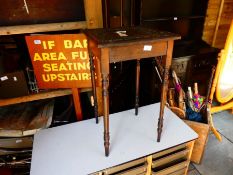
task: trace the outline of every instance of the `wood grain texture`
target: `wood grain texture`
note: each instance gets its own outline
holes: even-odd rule
[[[29,24],[52,23],[70,21],[84,21],[85,19],[84,6],[83,0],[69,0],[68,4],[66,0],[52,0],[48,1],[44,0],[35,0],[31,1],[27,0],[25,2],[21,0],[3,0],[1,1],[0,12],[0,26],[19,25]]]
[[[151,166],[152,170],[152,174],[157,174],[159,170],[159,173],[169,171],[169,175],[182,175],[187,174],[188,168],[188,166],[192,152],[194,141],[190,141],[190,142],[165,150],[162,151],[154,154],[152,154],[153,160],[153,162]],[[141,174],[141,170],[144,166],[144,171],[146,171],[146,164],[148,165],[146,162],[147,158],[146,157],[138,159],[117,166],[111,167],[101,171],[93,173],[92,175],[98,175],[102,173],[108,175],[118,174],[119,175],[128,175]],[[181,167],[181,170],[180,168],[180,164],[181,160],[187,160],[186,163],[186,167]],[[144,172],[143,175],[147,172]],[[178,170],[176,169],[178,166]]]
[[[208,44],[212,44],[212,42],[216,25],[217,21],[218,14],[219,10],[219,7],[221,3],[221,0],[209,0],[206,15],[204,26],[202,39],[208,43]]]
[[[51,91],[41,92],[37,94],[33,94],[26,96],[19,97],[13,98],[8,99],[0,100],[0,106],[5,106],[13,104],[23,103],[24,102],[28,102],[36,100],[52,98],[62,96],[68,95],[72,94],[71,89],[64,89],[62,90],[55,90]]]
[[[138,58],[136,66],[136,83],[135,98],[135,115],[138,115],[139,101],[139,90],[140,76],[140,61]]]
[[[195,144],[196,140],[194,140],[192,141],[188,143],[187,142],[187,147],[189,150],[189,152],[187,158],[189,160],[191,160],[191,155],[192,157],[194,146],[194,142]],[[187,168],[185,172],[185,175],[189,174],[188,173],[188,169],[190,168]],[[190,162],[189,162],[187,167],[189,167]]]
[[[105,156],[108,156],[109,154],[110,141],[109,126],[109,48],[104,48],[102,49],[101,50],[101,63],[100,61],[101,66],[102,82],[102,95],[103,105],[104,123],[104,140],[105,152]]]
[[[23,25],[11,26],[6,26],[0,27],[0,35],[8,35],[21,34],[30,33],[45,32],[56,31],[69,30],[82,29],[87,27],[86,21],[81,21],[77,22],[66,22],[58,23],[40,24]]]
[[[190,152],[187,148],[186,150],[178,151],[180,152],[173,153],[170,155],[166,155],[168,156],[159,159],[153,162],[152,168],[157,168],[161,166],[163,166],[171,162],[178,160],[182,158],[187,159],[188,152],[189,154]]]
[[[83,118],[81,104],[80,100],[80,96],[79,89],[75,88],[72,88],[72,92],[73,96],[74,106],[76,114],[77,121],[81,121]]]
[[[173,173],[182,169],[186,169],[188,167],[189,163],[188,159],[187,161],[184,161],[178,164],[172,166],[168,168],[167,168],[155,173],[152,173],[152,175],[167,175]]]
[[[224,4],[224,0],[221,0],[221,1],[218,14],[216,24],[213,38],[212,43],[212,45],[215,45],[217,34],[219,26],[219,25],[221,18]]]
[[[184,120],[186,124],[187,124],[197,133],[199,137],[198,138],[195,142],[192,155],[191,157],[191,161],[198,164],[201,163],[202,157],[203,156],[205,147],[208,139],[209,129],[209,125],[201,123],[190,121]]]
[[[102,8],[102,1],[100,0],[94,0],[96,1],[90,0],[84,0],[85,12],[86,19],[87,23],[87,28],[91,29],[92,27],[92,29],[97,28],[101,28],[103,27],[103,23]]]
[[[45,100],[41,101],[36,101],[28,103],[22,103],[18,105],[12,105],[7,107],[1,108],[0,119],[0,136],[5,137],[21,137],[23,136],[35,134],[36,131],[50,126],[52,119],[53,112],[54,102],[53,100]]]
[[[167,42],[163,41],[165,42],[157,42],[153,43],[147,42],[149,43],[144,42],[143,44],[134,43],[134,45],[112,47],[110,51],[110,63],[122,61],[131,60],[133,59],[131,58],[138,59],[150,57],[154,57],[157,56],[166,55],[167,46]],[[146,45],[152,47],[151,51],[145,51],[144,48]]]
[[[141,44],[151,44],[155,42],[162,42],[170,40],[177,40],[181,38],[180,35],[164,31],[160,31],[155,29],[149,28],[147,27],[137,26],[135,27],[126,27],[110,29],[90,29],[82,31],[88,36],[86,37],[88,37],[98,44],[98,48],[102,48],[106,47],[111,48],[109,47],[123,46],[127,46]],[[122,32],[126,34],[126,36],[122,36],[118,34],[119,32],[120,31],[124,31]]]
[[[15,149],[26,148],[31,148],[33,144],[33,137],[24,137],[20,138],[1,138],[0,142],[1,141],[0,147],[3,148]],[[2,154],[0,150],[0,155],[3,154],[3,152]]]
[[[127,163],[117,166],[104,170],[103,169],[104,174],[110,174],[117,173],[119,171],[123,171],[121,170],[127,169],[131,167],[133,167],[137,165],[139,165],[145,163],[145,158],[139,158],[141,159],[136,159],[138,160],[131,161]],[[95,174],[97,175],[96,172]]]
[[[151,155],[153,158],[153,162],[151,166],[152,170],[152,174],[157,174],[158,171],[163,172],[163,171],[167,171],[169,169],[171,171],[171,175],[184,175],[188,170],[188,165],[190,158],[191,153],[192,155],[192,150],[194,143],[194,141],[190,141],[190,142],[165,150],[162,151]],[[108,175],[118,174],[119,175],[133,175],[137,174],[137,175],[141,174],[141,173],[145,175],[146,173],[146,165],[148,165],[147,161],[146,163],[147,157],[143,157],[117,166],[111,167],[101,171],[93,173],[92,175],[98,175],[102,173]],[[178,170],[174,169],[174,166],[179,165],[180,161],[181,160],[188,160],[187,162],[187,166]],[[144,173],[140,172],[144,169]]]
[[[204,28],[202,38],[206,42],[214,47],[216,47],[222,49],[224,46],[226,39],[227,35],[227,31],[229,31],[231,21],[233,17],[233,1],[231,0],[209,0],[207,12],[205,20]],[[221,2],[223,2],[223,3],[221,7]]]
[[[162,131],[164,106],[166,99],[168,72],[170,68],[171,64],[173,47],[174,40],[180,39],[180,36],[167,32],[154,30],[152,29],[140,27],[125,27],[120,29],[88,29],[84,31],[88,38],[88,46],[94,55],[98,57],[99,55],[102,78],[103,98],[104,120],[104,133],[105,155],[108,156],[109,150],[109,101],[108,97],[109,79],[109,63],[116,61],[122,61],[138,59],[165,55],[164,59],[166,71],[167,72],[164,76],[164,82],[162,90],[161,100],[160,117],[158,124],[158,143],[160,140],[160,136]],[[125,31],[127,37],[123,37],[117,34],[118,30]]]
[[[84,0],[85,15],[87,28],[101,28],[103,27],[103,23],[102,6],[102,1],[100,0],[94,0],[96,1],[90,0]],[[97,82],[99,86],[96,90],[97,94],[98,110],[99,117],[101,115],[103,115],[103,109],[102,92],[101,81],[100,81],[98,82]],[[98,53],[99,54],[93,53],[98,57],[97,62],[97,66],[101,66],[100,65],[99,61],[100,57],[100,51],[97,51]],[[101,77],[101,75],[96,75],[99,77]],[[99,71],[100,69],[100,67],[99,67]]]
[[[94,55],[95,56],[96,66],[98,66],[99,71],[101,66],[100,64],[101,52],[101,51],[102,50],[98,49],[97,44],[91,40],[88,39],[88,50],[92,50],[91,51]],[[95,82],[97,83],[99,87],[96,87],[97,96],[98,108],[98,112],[99,116],[103,115],[103,109],[102,92],[102,84],[101,79],[99,82]],[[97,73],[97,77],[102,77],[100,76],[102,75]]]
[[[158,124],[157,132],[158,132],[157,138],[157,142],[160,142],[160,139],[163,126],[163,119],[165,103],[167,102],[167,97],[168,85],[169,71],[171,66],[172,56],[174,42],[173,40],[169,40],[167,43],[166,57],[165,55],[163,58],[165,63],[164,64],[163,82],[162,84],[161,97],[160,102],[161,100],[160,106],[160,110]]]

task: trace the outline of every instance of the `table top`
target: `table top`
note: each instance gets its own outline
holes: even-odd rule
[[[156,103],[148,106],[140,107],[138,116],[135,116],[134,109],[112,114],[110,114],[110,153],[109,157],[105,157],[104,151],[103,130],[103,117],[100,117],[100,123],[96,124],[94,119],[87,120],[53,128],[42,130],[35,135],[33,147],[31,170],[31,175],[84,175],[92,173],[146,156],[175,146],[195,139],[199,136],[179,118],[167,108],[165,108],[164,115],[164,122],[162,135],[159,144],[156,140],[157,136],[157,124],[159,113],[160,103]]]
[[[110,29],[102,29],[104,28],[96,29],[87,29],[82,31],[86,34],[86,35],[97,43],[99,48],[104,47],[109,47],[117,45],[117,46],[127,44],[130,42],[134,42],[147,41],[170,40],[174,40],[182,38],[177,34],[171,33],[169,32],[156,30],[154,29],[138,26],[136,27],[125,27]]]

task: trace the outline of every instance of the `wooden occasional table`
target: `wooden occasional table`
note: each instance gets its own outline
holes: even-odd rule
[[[108,93],[109,83],[109,64],[115,62],[137,59],[136,83],[135,114],[137,115],[138,111],[139,101],[138,95],[139,87],[140,61],[141,58],[147,58],[160,56],[164,56],[164,69],[161,99],[160,112],[158,122],[158,133],[157,140],[159,143],[162,130],[163,122],[163,116],[165,103],[167,94],[169,69],[170,69],[172,58],[173,44],[175,39],[180,39],[180,36],[169,32],[159,31],[147,28],[141,27],[123,27],[125,28],[109,29],[88,29],[83,31],[87,36],[88,40],[88,44],[90,56],[90,62],[94,62],[93,61],[94,56],[100,59],[100,68],[102,79],[102,89],[104,116],[104,137],[105,155],[108,156],[109,154],[109,138],[110,140],[109,131],[109,97]],[[97,104],[95,92],[94,73],[93,74],[94,69],[92,69],[93,92],[94,90],[95,107]],[[95,115],[97,115],[97,108],[95,108]]]

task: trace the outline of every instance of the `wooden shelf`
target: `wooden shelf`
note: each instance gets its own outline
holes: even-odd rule
[[[24,25],[12,26],[4,26],[0,27],[0,35],[9,35],[18,34],[33,33],[42,32],[59,31],[69,30],[82,29],[87,28],[87,24],[86,21],[79,21],[77,22],[67,22],[59,23],[41,24]]]
[[[196,15],[196,16],[194,15],[192,16],[181,16],[167,17],[156,18],[146,19],[142,19],[143,22],[153,22],[166,21],[170,21],[168,20],[173,21],[187,19],[204,19],[205,17],[206,16]]]
[[[33,94],[25,96],[13,98],[5,99],[1,99],[0,102],[0,106],[5,106],[15,104],[26,102],[28,102],[36,100],[52,98],[62,96],[68,95],[72,94],[72,90],[70,89],[61,89],[63,90],[59,89],[61,90],[55,90],[47,92],[42,92],[37,94]]]
[[[102,11],[102,1],[100,0],[84,0],[85,15],[86,21],[63,22],[58,23],[38,24],[25,25],[7,26],[0,26],[0,36],[6,35],[25,34],[29,33],[27,34],[42,32],[60,31],[73,30],[83,29],[90,28],[88,29],[95,28],[102,28],[103,26]],[[9,105],[22,103],[24,102],[28,102],[36,100],[52,98],[62,96],[68,95],[72,94],[72,89],[64,89],[60,90],[54,90],[47,92],[42,92],[38,94],[34,94],[21,97],[5,99],[0,99],[0,107]],[[79,92],[86,92],[91,90],[91,88],[83,88],[79,90],[81,91]],[[101,103],[102,102],[98,102],[99,107]],[[102,110],[100,107],[100,114]]]

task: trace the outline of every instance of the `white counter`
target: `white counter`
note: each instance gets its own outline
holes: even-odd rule
[[[96,124],[94,119],[87,120],[75,123],[39,131],[35,136],[33,147],[31,170],[31,175],[84,175],[114,166],[161,151],[174,146],[196,139],[198,135],[173,113],[169,109],[165,108],[164,115],[164,123],[160,143],[157,142],[157,126],[160,103],[156,104],[140,107],[138,116],[134,115],[134,109],[109,115],[110,117],[110,153],[109,157],[105,157],[104,149],[103,130],[103,118],[100,116],[100,123]]]

